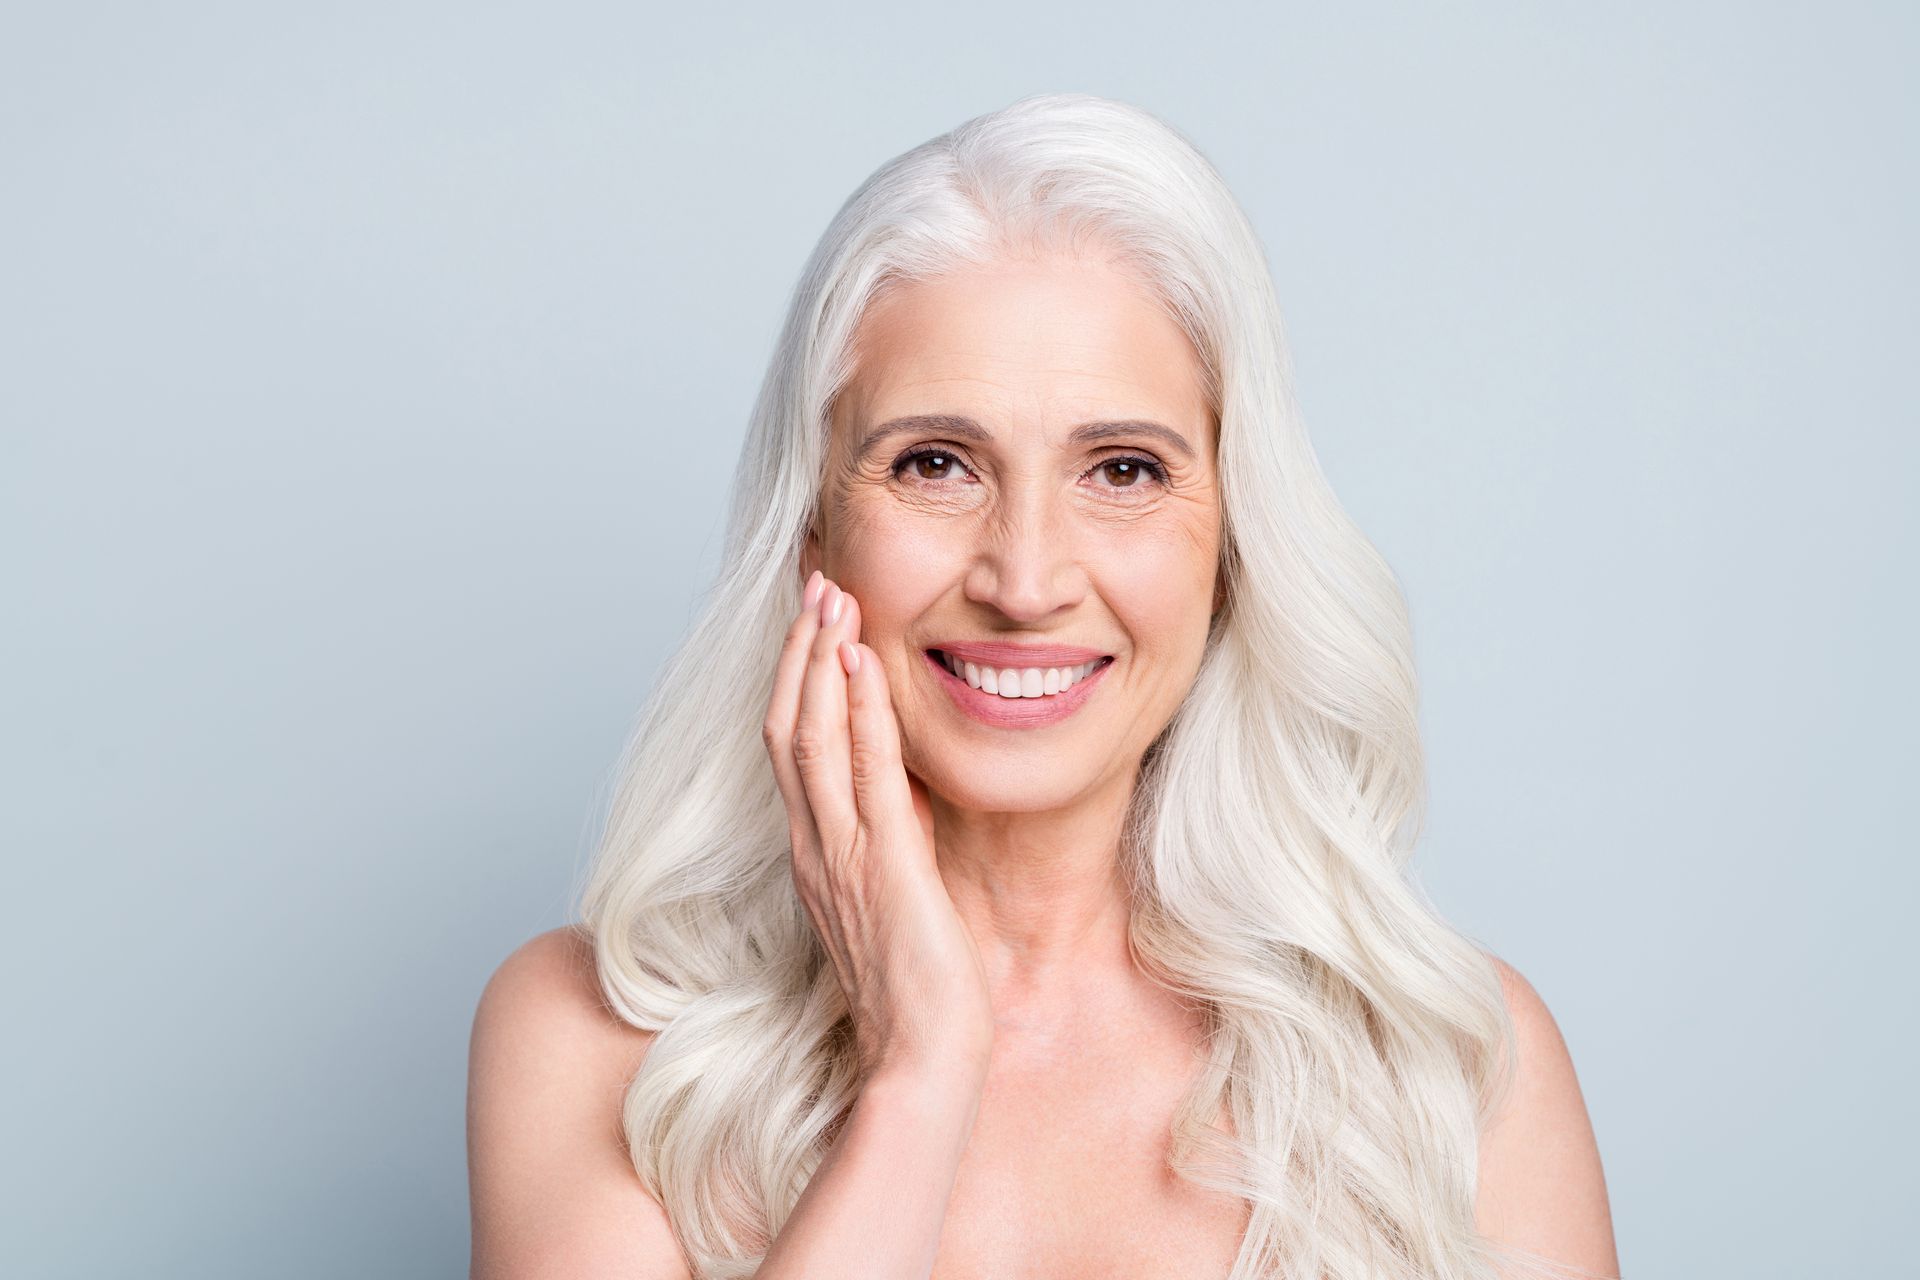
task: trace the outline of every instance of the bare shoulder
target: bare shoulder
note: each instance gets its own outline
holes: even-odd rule
[[[486,984],[476,1014],[476,1032],[484,1025],[501,1024],[518,1033],[513,1039],[522,1049],[535,1048],[533,1043],[566,1049],[565,1060],[578,1061],[583,1055],[629,1079],[638,1067],[653,1036],[622,1021],[607,1004],[599,985],[591,938],[576,925],[543,932],[523,943],[504,959]]]
[[[646,1280],[682,1280],[690,1274],[660,1205],[648,1194],[629,1161],[620,1121],[623,1096],[653,1037],[621,1021],[606,1004],[599,987],[590,938],[572,926],[541,933],[513,950],[492,974],[477,1004],[470,1043],[467,1124],[474,1280],[542,1280],[546,1277],[632,1276]]]
[[[1597,1142],[1569,1051],[1557,1023],[1540,994],[1522,974],[1497,956],[1493,958],[1515,1031],[1515,1075],[1513,1086],[1481,1135],[1477,1228],[1490,1238],[1598,1277],[1618,1277],[1619,1271],[1607,1192]]]

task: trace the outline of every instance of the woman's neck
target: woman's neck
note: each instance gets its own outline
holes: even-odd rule
[[[932,796],[937,861],[947,889],[980,950],[997,1009],[1066,996],[1090,983],[1129,975],[1133,967],[1128,948],[1129,896],[1119,859],[1119,842],[1132,780],[1122,779],[1069,808],[1039,812],[994,813],[953,808]]]

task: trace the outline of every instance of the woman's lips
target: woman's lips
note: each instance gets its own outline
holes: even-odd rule
[[[978,690],[952,673],[931,650],[923,650],[923,659],[960,710],[981,723],[1000,728],[1028,728],[1054,724],[1073,714],[1089,699],[1113,662],[1105,659],[1089,673],[1063,692],[1035,697],[1008,698]]]

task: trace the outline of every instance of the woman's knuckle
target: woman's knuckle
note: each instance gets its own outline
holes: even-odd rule
[[[816,762],[824,758],[827,752],[827,744],[824,736],[817,730],[803,727],[795,730],[790,741],[790,749],[794,758],[797,763],[808,764]]]
[[[874,744],[866,742],[855,742],[851,751],[851,764],[853,776],[862,780],[870,780],[880,776],[887,763],[886,753]]]

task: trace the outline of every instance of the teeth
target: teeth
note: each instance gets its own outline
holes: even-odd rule
[[[947,669],[969,685],[986,693],[1006,698],[1041,697],[1064,692],[1089,674],[1101,663],[1098,659],[1074,666],[1061,668],[993,668],[959,660],[943,652],[940,657]]]

